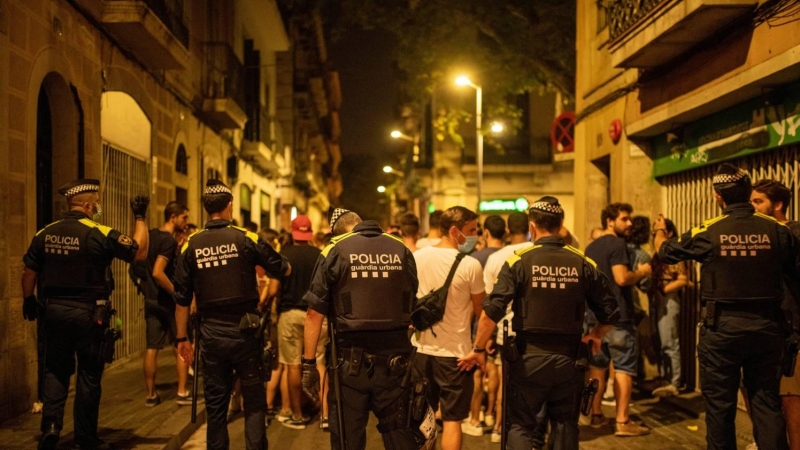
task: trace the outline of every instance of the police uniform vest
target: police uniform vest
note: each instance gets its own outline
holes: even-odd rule
[[[113,283],[108,264],[92,259],[89,249],[89,235],[95,228],[106,236],[112,229],[101,225],[88,219],[65,219],[49,225],[39,232],[43,237],[44,252],[45,256],[41,279],[43,298],[58,298],[81,299],[92,301],[99,299],[107,299],[113,289]]]
[[[705,231],[713,246],[711,257],[703,263],[701,271],[702,295],[704,299],[725,302],[780,301],[783,296],[781,277],[781,255],[779,245],[778,223],[771,217],[756,213],[750,216],[741,216],[723,215],[705,222],[701,227],[692,230],[693,235]]]
[[[410,322],[410,314],[414,295],[407,283],[404,270],[406,246],[400,240],[385,233],[375,237],[367,237],[357,233],[349,233],[334,239],[332,244],[337,250],[340,259],[338,263],[347,266],[335,287],[335,306],[337,330],[344,332],[349,331],[377,331],[394,330],[407,328]]]
[[[577,249],[567,246],[544,244],[517,251],[508,261],[509,265],[521,264],[524,274],[521,298],[515,299],[513,303],[514,316],[513,327],[520,335],[532,333],[580,335],[583,331],[586,291],[583,268],[586,263],[585,258]]]
[[[191,252],[194,289],[198,311],[202,314],[213,312],[224,312],[234,306],[256,307],[258,300],[255,266],[254,262],[246,260],[244,250],[248,239],[257,242],[258,236],[244,229],[231,226],[208,227],[194,234],[187,243],[185,251]]]

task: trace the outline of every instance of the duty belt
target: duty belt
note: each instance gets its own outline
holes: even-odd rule
[[[572,358],[576,358],[578,354],[581,341],[581,335],[567,335],[521,332],[517,332],[517,344],[521,352],[533,353],[556,354],[567,356]]]
[[[48,304],[54,304],[71,307],[74,307],[91,311],[95,308],[96,300],[84,299],[78,299],[56,298],[49,298],[47,301]]]
[[[389,354],[375,354],[367,353],[363,348],[355,347],[344,347],[338,349],[341,356],[341,360],[349,362],[348,374],[352,376],[358,376],[362,367],[366,369],[370,377],[376,368],[383,368],[388,369],[389,373],[397,375],[410,368],[410,359],[413,349],[399,351]]]

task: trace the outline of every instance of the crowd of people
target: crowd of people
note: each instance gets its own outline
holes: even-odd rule
[[[679,327],[681,299],[695,289],[693,260],[703,263],[702,286],[706,310],[700,342],[701,383],[706,404],[709,448],[730,448],[739,383],[751,408],[757,443],[763,448],[800,448],[800,376],[777,377],[788,326],[800,327],[797,304],[791,294],[797,280],[800,225],[786,219],[792,193],[782,184],[766,179],[752,185],[744,172],[725,164],[713,185],[724,214],[691,230],[679,230],[669,218],[636,216],[631,204],[607,204],[584,249],[563,223],[564,212],[556,197],[543,197],[526,213],[487,216],[480,224],[478,214],[460,205],[430,214],[427,235],[421,236],[419,219],[411,213],[401,214],[386,234],[374,221],[362,221],[356,213],[339,208],[330,210],[329,234],[314,230],[308,216],[296,216],[289,231],[231,226],[230,191],[222,183],[207,185],[204,206],[213,219],[200,232],[189,221],[189,208],[174,202],[165,207],[162,226],[143,235],[139,221],[135,241],[117,236],[124,249],[114,253],[132,263],[130,272],[144,298],[148,345],[142,361],[148,408],[162,402],[156,387],[157,351],[173,345],[178,383],[175,399],[180,406],[201,400],[187,387],[192,359],[189,314],[197,310],[197,297],[219,288],[202,281],[203,268],[237,264],[233,259],[205,259],[201,245],[215,245],[218,253],[242,252],[244,279],[229,279],[234,289],[256,288],[260,313],[270,316],[270,342],[260,343],[278,353],[269,368],[254,362],[255,347],[232,341],[232,324],[253,308],[236,304],[202,324],[203,343],[213,342],[204,357],[205,393],[209,415],[209,448],[227,448],[227,413],[245,410],[248,448],[260,448],[267,443],[262,424],[273,420],[290,429],[304,430],[318,414],[318,427],[332,433],[332,447],[343,438],[336,428],[343,413],[349,448],[363,448],[367,409],[378,415],[387,448],[425,447],[435,432],[410,437],[398,434],[391,402],[365,387],[378,368],[384,394],[411,380],[424,380],[424,396],[441,426],[441,449],[461,449],[463,435],[490,436],[494,444],[508,439],[509,448],[545,448],[547,435],[557,448],[577,448],[578,396],[586,378],[599,381],[580,424],[626,437],[649,435],[648,425],[631,420],[634,387],[645,378],[644,360],[657,365],[658,378],[648,384],[654,397],[676,396],[683,391]],[[757,221],[756,241],[780,239],[781,263],[758,260],[785,273],[766,297],[782,299],[780,313],[768,303],[730,302],[719,285],[736,284],[724,257],[742,250],[713,251],[718,232],[747,233],[748,219]],[[730,331],[732,317],[766,321],[770,339],[756,334],[763,348],[735,349],[749,356],[723,361],[723,343],[748,335],[746,327]],[[376,294],[345,289],[349,279],[384,279],[386,310],[396,299],[393,328],[364,308],[363,295],[377,301]],[[445,286],[446,306],[432,327],[410,328],[412,304]],[[60,420],[45,398],[42,448],[54,448],[60,431]],[[352,264],[375,247],[375,241],[392,252],[375,257],[385,266]],[[46,270],[34,243],[25,261],[28,272]],[[514,385],[509,403],[508,430],[503,430],[503,380]],[[332,356],[330,328],[345,332],[337,358]],[[77,421],[89,442],[96,441],[96,408],[90,425]],[[76,202],[76,217],[93,212],[94,202]],[[328,392],[332,376],[347,399],[331,404],[340,393]],[[380,329],[388,340],[375,343],[372,329]],[[265,397],[266,411],[254,415],[261,401],[253,397]],[[602,405],[616,408],[611,418],[603,412]],[[553,302],[535,306],[539,294]],[[238,247],[219,245],[223,235]],[[521,329],[502,330],[504,325],[513,323]],[[568,355],[567,361],[541,355]],[[752,240],[723,233],[725,239]],[[33,295],[28,281],[26,302]],[[389,345],[396,353],[380,353]]]

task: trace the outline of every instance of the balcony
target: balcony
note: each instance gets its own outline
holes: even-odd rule
[[[752,13],[758,1],[754,0],[612,0],[606,6],[610,41],[608,47],[612,55],[612,64],[618,68],[652,68],[662,66],[672,61],[693,47],[706,40],[733,22]]]
[[[204,53],[203,58],[202,84],[203,88],[202,112],[205,118],[214,124],[220,129],[243,129],[249,117],[244,112],[245,107],[244,86],[244,73],[242,64],[228,43],[222,42],[211,42],[203,44]]]
[[[269,116],[266,110],[259,105],[257,105],[248,111],[248,120],[244,130],[244,140],[242,144],[242,155],[268,176],[273,177],[279,176],[281,171],[284,167],[283,157],[277,143],[273,138],[272,127],[274,122]]]
[[[101,21],[110,32],[145,65],[154,69],[173,69],[184,70],[189,66],[190,54],[187,49],[189,44],[189,32],[182,18],[182,2],[163,0],[105,0]]]

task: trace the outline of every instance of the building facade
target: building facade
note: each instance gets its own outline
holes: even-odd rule
[[[60,217],[68,208],[56,191],[64,182],[81,177],[101,179],[102,222],[127,233],[134,223],[127,202],[132,195],[150,195],[149,226],[160,225],[164,206],[173,199],[188,205],[191,221],[201,225],[207,219],[200,202],[203,185],[208,178],[221,178],[235,191],[234,217],[240,226],[253,221],[257,226],[288,229],[291,215],[315,209],[318,223],[323,223],[330,177],[336,173],[328,159],[316,157],[324,151],[307,145],[315,133],[301,133],[290,126],[296,109],[295,63],[283,57],[296,49],[275,0],[132,0],[0,0],[0,96],[6,106],[0,112],[0,303],[0,421],[25,411],[37,397],[37,326],[20,318],[22,257],[37,230]],[[117,285],[112,299],[123,324],[123,339],[117,343],[118,359],[137,356],[145,347],[143,307],[128,278],[126,265],[118,262],[112,267]],[[300,173],[315,186],[313,192],[297,181]],[[313,48],[325,44],[315,29]],[[338,80],[333,71],[327,71],[328,77]]]
[[[600,210],[610,202],[624,201],[634,205],[634,213],[652,217],[661,212],[674,221],[681,232],[720,213],[712,197],[711,178],[719,163],[728,160],[750,171],[752,179],[774,178],[789,186],[797,199],[798,189],[800,106],[800,16],[784,2],[729,0],[578,1],[577,53],[575,195],[577,210],[575,230],[584,239],[592,228],[600,225]],[[699,318],[699,300],[695,293],[685,295],[682,304],[681,344],[684,362],[684,379],[691,388],[698,385],[695,360],[696,324]],[[790,220],[799,218],[797,200],[789,213]]]

